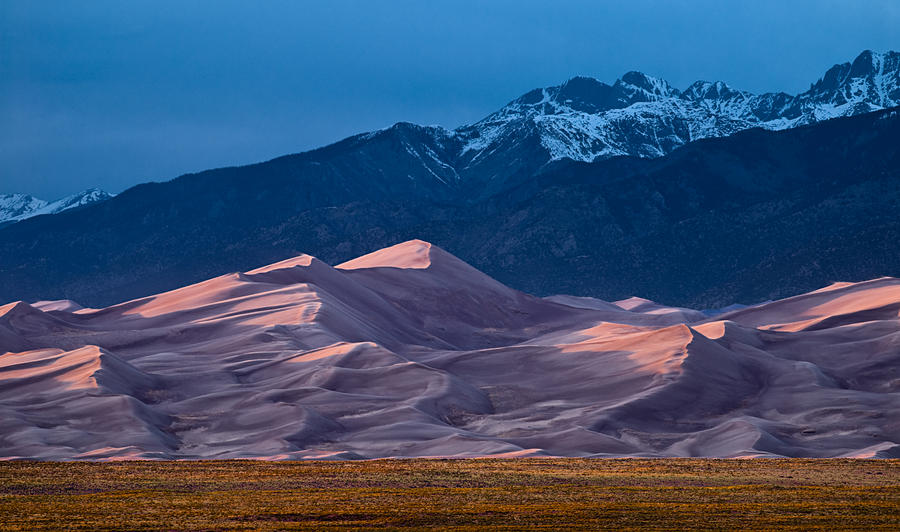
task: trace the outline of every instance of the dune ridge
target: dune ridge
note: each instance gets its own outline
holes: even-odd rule
[[[84,308],[72,301],[13,302],[0,307],[0,458],[112,460],[230,458],[291,459],[350,459],[396,457],[551,456],[707,456],[900,457],[900,279],[884,278],[858,283],[840,283],[803,295],[710,316],[692,309],[666,307],[638,297],[616,302],[566,295],[538,298],[510,289],[436,246],[414,239],[333,267],[307,255],[101,309]]]

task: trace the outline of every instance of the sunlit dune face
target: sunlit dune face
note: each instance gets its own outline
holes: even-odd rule
[[[350,352],[357,347],[357,344],[345,343],[338,343],[320,349],[314,350],[305,354],[290,359],[290,362],[309,362],[323,359],[334,356],[344,355]]]
[[[321,302],[317,301],[310,301],[300,305],[293,305],[282,310],[269,312],[260,312],[254,317],[242,320],[243,323],[248,325],[267,326],[297,324],[307,324],[315,322],[322,308]]]
[[[860,313],[866,313],[860,316],[858,321],[867,321],[871,319],[892,319],[900,316],[900,305],[895,305],[900,299],[900,284],[893,282],[886,282],[871,286],[864,282],[859,285],[848,283],[835,283],[840,286],[833,285],[815,293],[825,296],[833,294],[833,297],[803,310],[801,315],[791,317],[790,321],[783,319],[790,316],[778,316],[779,320],[761,327],[765,329],[793,332],[807,329],[830,317]]]
[[[702,334],[707,338],[714,340],[723,337],[725,333],[725,321],[715,321],[693,326],[693,329]]]
[[[18,352],[7,352],[0,357],[0,375],[4,378],[20,378],[24,376],[28,376],[33,368],[38,368],[51,364],[58,359],[63,352],[61,349],[39,349],[37,350]]]
[[[385,267],[407,269],[428,269],[431,265],[431,244],[420,240],[412,240],[368,254],[336,266],[339,269],[347,270]]]
[[[257,274],[298,267],[309,267],[312,263],[314,259],[312,256],[306,254],[295,257],[246,272],[248,274]]]
[[[413,240],[357,259],[340,271],[307,255],[84,314],[69,303],[47,303],[48,311],[20,302],[0,308],[0,341],[15,353],[0,355],[0,449],[8,455],[105,460],[147,457],[202,458],[344,459],[398,457],[539,456],[757,456],[762,455],[895,456],[900,450],[894,419],[884,413],[897,411],[896,338],[900,308],[900,281],[887,279],[841,286],[711,317],[695,310],[671,308],[638,297],[614,303],[569,295],[538,298],[510,289],[440,249]]]
[[[611,322],[601,322],[594,326],[589,328],[566,333],[561,335],[552,335],[547,339],[554,345],[562,345],[565,353],[565,346],[587,344],[594,342],[610,342],[621,336],[625,336],[656,329],[651,327],[638,326]]]
[[[306,284],[299,284],[280,289],[251,295],[220,303],[204,312],[198,312],[197,323],[230,322],[263,327],[276,325],[310,323],[315,321],[322,307],[322,299],[313,286]]]
[[[101,369],[101,354],[97,346],[88,346],[83,348],[65,353],[58,349],[41,350],[19,353],[9,353],[1,358],[0,371],[0,380],[29,379],[48,374],[53,375],[52,379],[65,388],[73,390],[84,389],[96,389],[98,385],[94,376],[97,371]]]
[[[656,328],[608,322],[604,322],[592,327],[578,332],[583,335],[588,339],[593,339],[610,341],[619,336],[624,335],[629,335],[654,330]]]
[[[237,274],[230,274],[205,281],[200,283],[147,298],[146,300],[139,304],[127,307],[123,315],[138,315],[144,317],[153,317],[222,301],[236,296],[235,291],[239,292],[243,289],[253,290],[238,280]]]
[[[643,298],[637,297],[633,297],[615,302],[613,303],[624,310],[633,310],[640,307],[652,303],[648,300]]]
[[[268,325],[291,323],[306,323],[314,320],[320,305],[320,299],[315,287],[306,283],[297,283],[285,286],[274,286],[263,283],[245,282],[229,276],[193,286],[189,288],[166,293],[151,298],[146,302],[128,309],[123,314],[151,318],[179,312],[187,321],[207,322],[218,320],[244,321],[249,324]]]
[[[559,346],[560,351],[564,353],[579,352],[595,352],[599,355],[615,353],[628,355],[624,358],[638,371],[657,374],[677,371],[683,359],[687,345],[693,338],[688,327],[681,325],[660,329],[626,326],[615,324],[603,324],[581,332],[596,335],[591,339],[571,344]]]
[[[891,278],[882,278],[858,283],[835,283],[824,288],[805,294],[736,312],[727,317],[741,324],[767,330],[794,332],[808,329],[832,317],[846,315],[850,321],[866,321],[870,319],[892,319],[898,317],[898,311],[891,306],[900,301],[900,280]],[[849,317],[855,313],[865,313],[857,318]]]
[[[844,314],[891,305],[900,301],[900,284],[895,283],[875,288],[849,291],[833,299],[816,306],[811,307],[807,313],[818,316]]]
[[[836,282],[827,286],[814,291],[811,293],[819,293],[837,290],[839,289],[848,287],[853,285],[855,283],[847,282]]]

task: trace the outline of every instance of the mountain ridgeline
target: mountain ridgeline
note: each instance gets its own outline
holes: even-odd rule
[[[637,294],[672,304],[707,307],[770,299],[814,289],[834,281],[898,275],[900,141],[900,54],[864,52],[851,63],[834,66],[803,94],[749,94],[720,83],[697,82],[681,92],[661,80],[631,71],[611,86],[589,78],[574,78],[559,86],[529,92],[478,123],[455,130],[401,123],[380,131],[354,136],[326,147],[257,164],[189,174],[167,182],[142,184],[106,201],[75,210],[26,220],[0,229],[0,301],[71,298],[88,305],[105,305],[308,252],[332,264],[401,241],[419,237],[437,244],[507,284],[537,294],[568,292],[611,299]]]
[[[27,194],[0,194],[0,226],[44,214],[53,214],[74,208],[78,208],[113,197],[110,193],[97,189],[89,189],[49,202]]]

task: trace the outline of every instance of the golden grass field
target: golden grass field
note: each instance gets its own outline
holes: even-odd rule
[[[900,460],[721,460],[693,459],[627,460],[577,459],[478,459],[474,460],[387,460],[352,462],[267,462],[241,461],[84,463],[0,462],[0,526],[3,530],[116,529],[215,530],[232,529],[265,530],[351,528],[428,528],[479,529],[487,526],[510,529],[614,528],[619,529],[870,529],[900,530]]]

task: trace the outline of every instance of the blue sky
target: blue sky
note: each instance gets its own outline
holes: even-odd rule
[[[744,90],[801,92],[835,63],[852,60],[862,49],[900,50],[900,1],[768,1],[575,1],[359,0],[235,2],[157,1],[38,2],[31,0],[0,1],[0,192],[26,192],[50,199],[95,185],[115,193],[139,182],[166,180],[188,172],[219,166],[249,163],[330,143],[352,134],[404,121],[453,127],[475,121],[532,88],[557,84],[575,75],[589,75],[610,83],[628,70],[641,70],[683,88],[698,79],[721,80]]]

